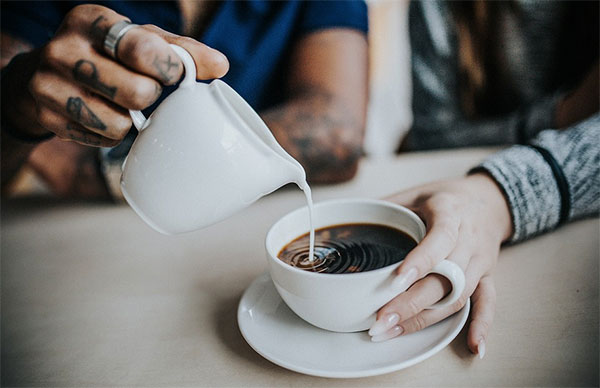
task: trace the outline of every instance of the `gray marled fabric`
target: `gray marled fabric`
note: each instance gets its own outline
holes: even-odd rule
[[[508,12],[501,20],[501,47],[507,60],[505,69],[511,82],[505,95],[498,94],[503,104],[515,107],[505,113],[473,120],[466,118],[461,109],[458,88],[458,66],[456,34],[448,3],[440,0],[412,1],[409,15],[413,78],[413,101],[414,123],[403,145],[408,150],[487,145],[516,144],[523,141],[537,144],[547,149],[562,167],[568,183],[571,196],[569,220],[598,213],[600,209],[600,119],[598,115],[562,131],[551,130],[556,102],[581,78],[583,70],[598,56],[597,39],[589,48],[590,38],[578,35],[576,21],[586,17],[580,3],[545,1],[515,1],[517,12]],[[537,150],[523,145],[515,145],[487,159],[481,166],[493,176],[502,188],[510,205],[515,231],[511,241],[519,241],[555,227],[559,219],[561,199],[552,169]],[[570,49],[579,50],[579,56],[571,55]],[[587,63],[577,63],[578,59]]]
[[[561,199],[558,187],[551,169],[539,152],[531,147],[515,145],[492,156],[482,163],[481,167],[489,172],[504,190],[512,212],[514,231],[511,241],[518,241],[553,228],[558,224],[561,204]],[[600,212],[600,113],[564,131],[547,130],[540,133],[532,143],[547,149],[553,156],[561,167],[568,182],[570,197],[570,211],[568,216],[570,220]]]
[[[547,1],[515,1],[517,11],[504,13],[500,26],[501,56],[507,58],[502,67],[509,81],[498,94],[498,106],[502,105],[506,113],[472,120],[464,116],[460,104],[459,91],[457,44],[454,21],[451,15],[449,2],[439,0],[411,1],[409,15],[413,88],[413,125],[403,145],[407,150],[415,150],[471,146],[513,144],[533,138],[541,130],[552,128],[555,104],[582,76],[582,68],[588,67],[597,57],[598,48],[593,49],[588,46],[596,44],[572,26],[587,16],[580,14],[587,10],[579,4],[571,2]],[[574,47],[582,51],[576,55],[568,51]]]

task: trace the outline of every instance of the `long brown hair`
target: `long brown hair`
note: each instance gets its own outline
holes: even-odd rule
[[[473,1],[454,1],[449,3],[451,11],[455,21],[458,49],[459,89],[462,108],[467,117],[473,118],[489,114],[500,113],[508,109],[502,102],[497,100],[498,96],[506,93],[506,89],[509,84],[501,69],[503,60],[498,44],[501,18],[502,13],[513,9],[512,2],[504,1],[494,1],[477,0]],[[497,93],[499,88],[503,88],[505,93]]]

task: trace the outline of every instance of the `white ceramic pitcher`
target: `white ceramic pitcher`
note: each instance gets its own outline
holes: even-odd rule
[[[121,188],[126,200],[139,216],[156,230],[165,234],[176,234],[196,230],[224,219],[285,184],[293,182],[301,186],[305,185],[305,173],[300,164],[283,150],[260,117],[231,87],[217,79],[208,84],[195,82],[196,72],[194,62],[189,53],[179,46],[170,45],[182,59],[185,69],[185,76],[177,90],[164,100],[147,120],[140,111],[129,111],[139,133],[124,163]]]

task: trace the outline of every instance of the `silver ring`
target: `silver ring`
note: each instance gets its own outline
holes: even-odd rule
[[[123,36],[131,29],[139,25],[123,20],[118,22],[111,26],[105,38],[103,45],[105,50],[112,58],[117,59],[117,51],[118,45]]]

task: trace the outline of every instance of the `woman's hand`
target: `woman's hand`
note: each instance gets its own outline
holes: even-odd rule
[[[116,59],[110,57],[103,51],[103,43],[109,28],[116,23],[128,19],[105,7],[94,5],[82,5],[74,8],[68,13],[54,37],[42,48],[18,56],[3,74],[3,80],[11,83],[10,91],[3,88],[3,100],[10,96],[13,107],[3,104],[2,114],[6,115],[13,128],[30,137],[42,136],[50,131],[59,137],[92,146],[113,146],[121,141],[132,125],[127,109],[141,110],[151,105],[161,94],[162,86],[175,84],[183,74],[182,62],[168,43],[175,43],[187,49],[195,59],[198,79],[219,78],[228,71],[228,62],[224,55],[192,39],[171,34],[151,25],[134,27],[123,36],[118,45]]]
[[[379,310],[376,322],[369,331],[373,341],[381,341],[420,330],[437,322],[462,309],[470,296],[472,303],[471,322],[468,334],[468,345],[471,351],[483,357],[485,350],[485,341],[494,316],[496,296],[492,276],[502,242],[509,238],[512,233],[512,225],[508,206],[499,187],[486,173],[478,173],[464,178],[429,184],[396,194],[386,199],[412,209],[423,219],[427,226],[427,233],[424,239],[412,250],[398,269],[395,281],[402,293]],[[438,275],[426,275],[434,266],[445,258],[454,262],[464,270],[466,281],[465,289],[458,301],[449,307],[429,310],[425,309],[441,299],[450,289],[449,281]]]

